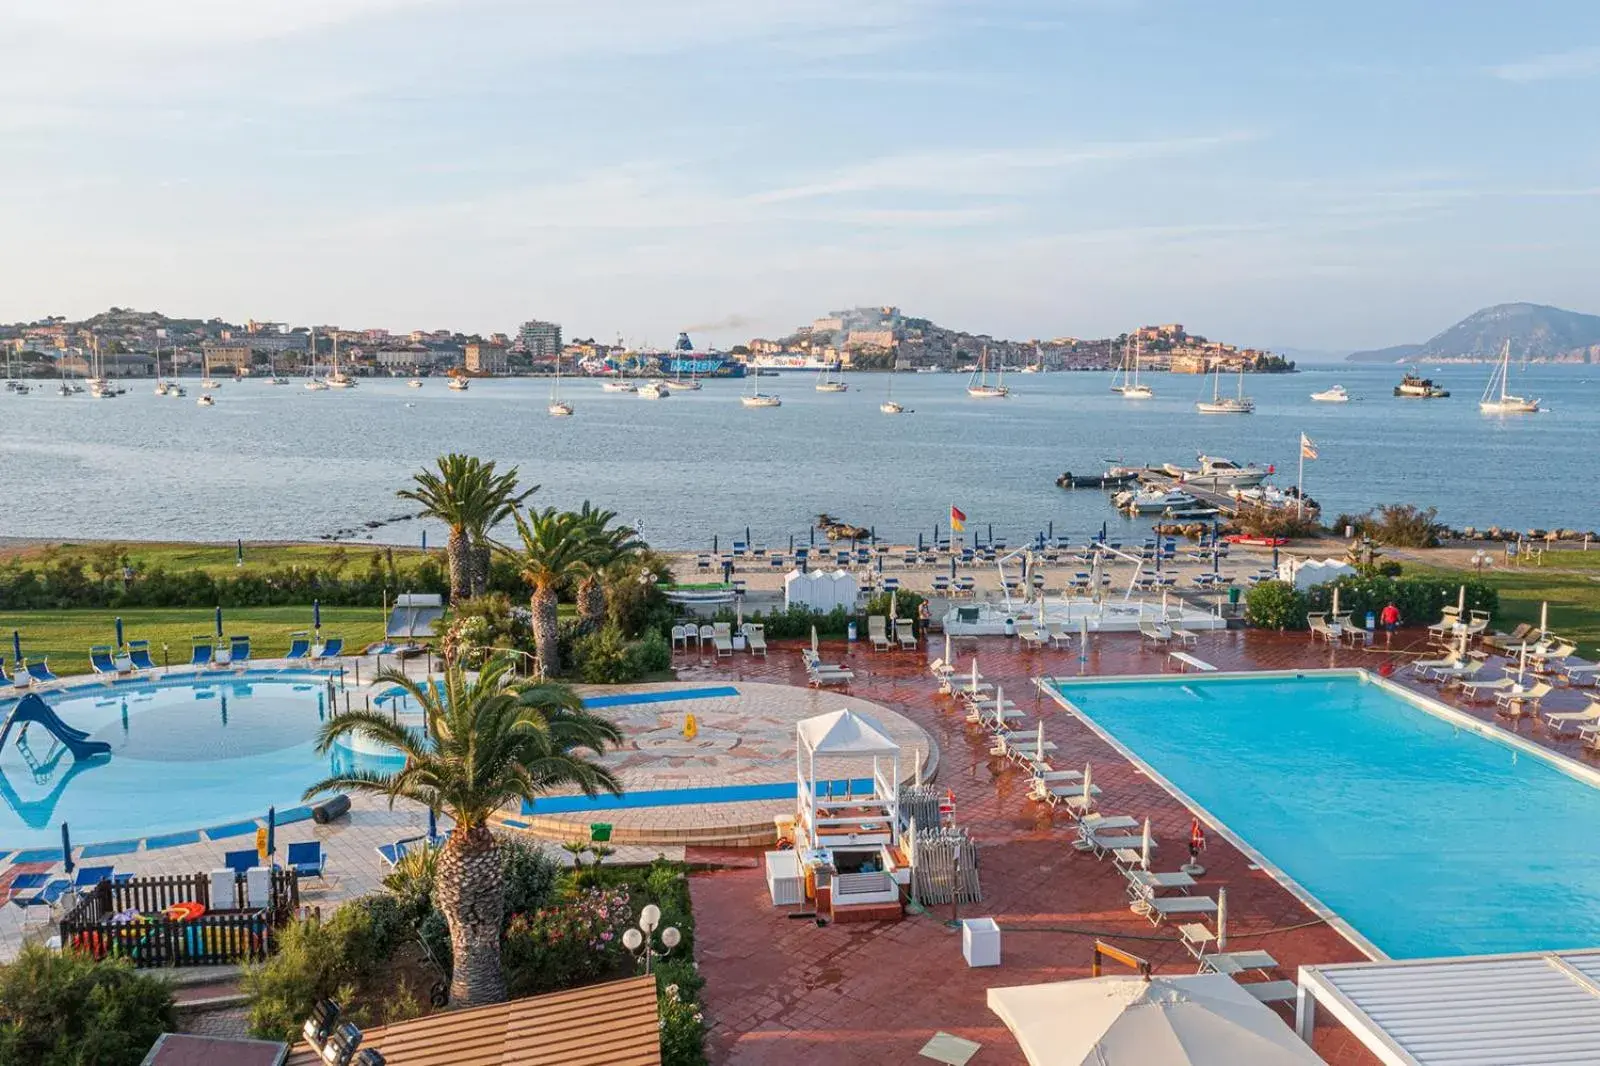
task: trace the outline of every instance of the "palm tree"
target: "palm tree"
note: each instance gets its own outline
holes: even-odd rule
[[[487,560],[488,532],[538,489],[538,485],[518,492],[516,467],[503,474],[497,473],[495,462],[453,453],[436,459],[436,469],[425,469],[414,475],[415,487],[399,490],[397,496],[422,504],[422,515],[443,520],[450,529],[447,549],[452,603],[486,591],[488,572]]]
[[[587,528],[592,550],[582,568],[576,596],[580,621],[590,628],[599,627],[606,611],[605,580],[634,559],[648,546],[627,526],[611,526],[617,517],[616,512],[594,507],[586,500],[577,516]]]
[[[579,513],[548,508],[543,511],[512,512],[523,547],[516,557],[522,578],[532,590],[531,604],[535,646],[541,669],[547,674],[559,672],[558,625],[558,599],[560,590],[589,571],[598,552],[589,524]]]
[[[304,798],[332,791],[360,792],[408,799],[451,816],[455,823],[438,856],[433,899],[449,925],[454,960],[450,996],[455,1005],[467,1007],[504,1000],[505,988],[499,955],[503,924],[503,877],[498,843],[488,828],[488,819],[509,802],[532,799],[560,787],[575,786],[591,797],[603,790],[620,795],[620,785],[609,770],[582,753],[599,755],[622,738],[615,725],[586,711],[577,695],[565,685],[546,683],[516,686],[508,657],[494,657],[471,679],[459,664],[448,665],[438,687],[418,683],[400,671],[384,670],[375,681],[398,686],[424,711],[427,735],[421,736],[383,714],[364,710],[333,716],[318,732],[319,751],[326,753],[338,739],[351,733],[398,750],[406,756],[405,768],[393,771],[351,770],[311,785]]]

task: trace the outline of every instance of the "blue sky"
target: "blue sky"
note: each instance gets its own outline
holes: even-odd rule
[[[779,333],[835,306],[888,302],[952,326],[1010,336],[1098,336],[1161,320],[1241,343],[1334,350],[1420,340],[1486,303],[1528,299],[1598,313],[1600,5],[1582,2],[1302,4],[1141,0],[586,0],[56,0],[0,7],[8,75],[0,82],[0,321],[121,306],[347,325],[505,330],[532,315],[563,321],[569,333],[665,344],[682,327],[720,343]]]

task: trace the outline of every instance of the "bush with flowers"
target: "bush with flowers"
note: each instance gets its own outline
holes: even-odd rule
[[[513,915],[507,926],[502,952],[510,996],[516,997],[572,987],[612,976],[626,960],[621,937],[635,917],[628,887],[586,889],[568,901],[527,914]]]
[[[658,1004],[661,1054],[663,1066],[702,1066],[706,1061],[703,1045],[705,1021],[701,1006],[677,984],[667,984],[658,991]]]

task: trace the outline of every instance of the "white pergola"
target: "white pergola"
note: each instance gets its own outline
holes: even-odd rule
[[[844,844],[886,844],[892,842],[898,815],[899,747],[875,721],[854,711],[845,708],[797,722],[796,775],[800,825],[808,847],[815,849]],[[817,757],[830,761],[842,758],[871,759],[872,794],[833,798],[818,794]],[[882,831],[857,832],[863,823],[883,818]],[[849,808],[853,813],[839,818],[829,814],[832,808]],[[862,817],[862,808],[870,809],[871,819]]]
[[[1600,948],[1566,951],[1418,960],[1399,960],[1302,967],[1299,972],[1297,1031],[1309,1042],[1319,1007],[1331,1014],[1388,1066],[1487,1066],[1493,1064],[1544,1066],[1600,1062]]]

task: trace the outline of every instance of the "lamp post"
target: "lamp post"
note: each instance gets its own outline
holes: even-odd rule
[[[642,909],[637,927],[630,927],[623,934],[623,943],[636,960],[643,959],[646,976],[651,974],[653,961],[667,956],[681,942],[681,932],[675,927],[668,927],[660,930],[659,939],[663,950],[656,951],[654,944],[654,936],[660,924],[661,914],[659,907],[651,903]]]
[[[1480,548],[1474,554],[1470,560],[1477,574],[1481,577],[1484,566],[1490,562],[1490,556]]]

